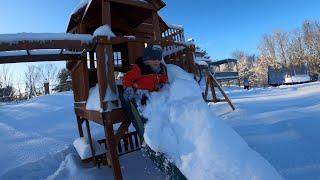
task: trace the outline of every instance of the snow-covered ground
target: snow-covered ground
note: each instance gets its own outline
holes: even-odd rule
[[[220,103],[211,105],[212,111],[219,117],[223,119],[241,135],[249,145],[253,149],[258,152],[274,166],[285,179],[320,179],[320,146],[319,142],[320,132],[320,82],[311,83],[289,86],[283,86],[274,88],[243,90],[236,88],[227,88],[226,91],[229,95],[237,108],[233,113],[226,103]]]
[[[320,179],[320,147],[318,140],[320,133],[320,96],[320,82],[289,86],[284,86],[276,88],[254,89],[247,91],[237,88],[227,88],[226,91],[236,106],[236,111],[232,112],[226,103],[221,103],[210,105],[212,111],[213,125],[226,128],[229,133],[233,130],[218,122],[216,116],[222,119],[240,135],[250,147],[261,155],[286,179]],[[71,93],[61,93],[57,94],[39,97],[19,104],[0,104],[0,179],[112,179],[112,173],[108,167],[96,168],[91,165],[82,164],[71,143],[78,137],[73,109],[73,97]],[[137,152],[120,158],[124,179],[165,179],[165,175],[156,170],[151,161],[140,152]],[[189,142],[188,144],[179,144],[190,148],[175,153],[182,154],[188,151],[194,152],[184,160],[194,156],[199,157],[197,163],[201,163],[203,156],[197,153],[200,149],[192,148],[193,144]],[[179,112],[188,111],[189,104],[192,100],[202,107],[201,103],[189,98],[180,108]],[[206,108],[191,107],[190,112],[207,113]],[[101,135],[100,127],[92,125],[94,137]],[[171,119],[170,123],[177,125],[180,132],[183,124],[177,120]],[[178,120],[186,119],[190,129],[191,120],[198,118],[185,116]],[[186,170],[191,167],[189,161],[180,161],[185,163],[180,166]],[[207,145],[223,144],[223,136],[220,141],[209,141]],[[184,133],[180,142],[187,142],[188,133]],[[172,99],[171,108],[180,106],[174,103],[180,99]],[[171,111],[170,117],[176,117],[178,111]],[[237,157],[221,157],[221,161]],[[200,144],[197,141],[197,145],[211,149],[205,144]],[[217,149],[215,150],[222,155],[225,151]],[[195,132],[200,133],[202,131],[190,131],[190,135]],[[208,155],[208,160],[216,159]],[[205,116],[205,122],[211,120]],[[216,131],[215,135],[224,134]],[[176,87],[181,85],[178,81]],[[238,152],[235,148],[230,150]],[[179,138],[174,140],[179,143]],[[232,137],[238,136],[232,133]],[[160,136],[165,138],[164,133]],[[164,98],[163,94],[158,96]],[[174,92],[174,88],[169,91]],[[205,140],[207,136],[202,136]]]
[[[14,104],[10,105],[0,104],[0,179],[25,179],[29,180],[42,179],[113,179],[112,172],[108,167],[103,167],[99,169],[90,165],[85,165],[81,163],[80,159],[73,146],[72,143],[78,136],[75,117],[73,110],[73,97],[72,93],[61,93],[58,94],[39,97],[33,99],[19,104]],[[140,152],[137,152],[124,156],[120,159],[123,175],[125,179],[164,179],[165,176],[155,169],[151,161]],[[101,137],[102,129],[91,123],[93,137]]]

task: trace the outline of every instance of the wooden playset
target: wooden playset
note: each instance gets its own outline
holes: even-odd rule
[[[92,0],[75,12],[70,19],[66,34],[28,34],[0,35],[0,64],[9,63],[51,61],[67,61],[67,67],[71,73],[74,98],[74,109],[77,119],[79,137],[87,136],[91,150],[91,157],[82,160],[85,162],[93,162],[98,165],[103,164],[108,165],[112,168],[114,179],[122,179],[122,175],[119,160],[119,156],[141,149],[141,143],[137,132],[129,132],[130,120],[126,112],[122,107],[118,96],[119,94],[115,78],[117,72],[127,72],[138,57],[142,55],[146,44],[160,44],[164,50],[164,59],[166,63],[175,64],[191,73],[195,72],[194,54],[195,48],[194,44],[185,40],[183,27],[167,25],[157,13],[166,4],[160,0]],[[96,151],[90,130],[89,121],[99,124],[104,129],[105,139],[98,140],[99,144],[105,147],[106,152],[100,154]],[[99,108],[94,110],[86,108],[91,89],[98,88],[99,96]],[[107,24],[115,35],[114,37],[102,36],[94,36],[95,29]],[[214,77],[209,76],[213,82],[218,85]],[[83,130],[83,123],[86,128],[86,135]],[[217,86],[222,93],[222,88]],[[208,94],[208,86],[205,94]],[[231,105],[230,99],[226,98]],[[214,103],[219,101],[215,98]]]

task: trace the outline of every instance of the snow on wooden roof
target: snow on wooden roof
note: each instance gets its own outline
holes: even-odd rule
[[[72,15],[73,14],[74,14],[78,12],[83,9],[88,9],[88,4],[90,7],[90,5],[93,0],[81,0],[78,5],[77,5],[73,11]],[[159,7],[157,8],[161,8],[165,6],[164,2],[160,0],[155,0],[158,2],[154,2],[154,0],[130,0],[133,1],[139,2],[146,3],[158,4]]]

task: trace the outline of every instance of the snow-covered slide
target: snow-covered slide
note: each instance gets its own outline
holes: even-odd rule
[[[191,75],[175,65],[168,65],[169,84],[159,92],[151,93],[149,100],[146,106],[140,108],[142,115],[149,120],[145,126],[144,140],[153,151],[162,153],[180,169],[187,179],[238,179],[261,179],[272,180],[283,179],[274,168],[260,155],[251,149],[241,137],[231,128],[225,123],[213,114],[208,106],[202,99],[200,88]]]

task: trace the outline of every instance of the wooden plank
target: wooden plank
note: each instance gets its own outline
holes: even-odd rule
[[[213,81],[210,75],[208,79],[209,80],[208,83],[209,83],[212,95],[212,100],[213,102],[217,102],[217,98],[215,90]]]
[[[115,180],[122,180],[122,175],[121,171],[120,166],[117,149],[117,145],[115,142],[115,138],[113,129],[113,125],[111,121],[107,121],[107,119],[103,119],[104,123],[105,136],[106,138],[108,150],[107,155],[109,158],[111,162],[111,165],[114,177]],[[111,117],[107,118],[110,119],[110,118]]]
[[[81,55],[71,54],[52,54],[50,55],[31,55],[13,56],[0,56],[0,64],[15,63],[34,62],[53,61],[58,61],[77,60],[81,60]]]
[[[157,13],[157,11],[152,11],[153,28],[154,36],[154,40],[158,42],[159,44],[160,42],[162,37],[161,36],[160,25],[159,21],[159,17]]]
[[[84,118],[94,122],[98,124],[103,125],[103,123],[101,113],[100,113],[97,111],[84,110],[80,108],[75,108],[74,110],[76,115]]]
[[[1,43],[0,46],[0,51],[5,51],[20,50],[24,50],[43,49],[91,49],[91,44],[86,44],[79,40],[53,40],[49,41],[23,41],[16,43],[12,44],[8,43]]]
[[[87,61],[87,56],[85,52],[82,55],[82,63],[81,74],[76,74],[76,76],[78,75],[82,81],[81,84],[78,85],[82,86],[77,89],[74,89],[78,91],[80,89],[82,93],[82,96],[83,100],[81,101],[86,101],[88,99],[89,93],[89,75]]]
[[[203,95],[204,101],[207,102],[208,102],[208,97],[209,83],[209,77],[207,76],[206,75],[207,81],[205,88],[205,91]]]
[[[98,80],[99,88],[100,105],[101,109],[105,110],[106,108],[106,104],[104,103],[104,99],[106,92],[107,86],[107,82],[106,63],[106,59],[108,55],[106,57],[106,50],[104,46],[100,44],[98,44],[96,48],[97,60],[97,76]]]
[[[84,137],[82,125],[83,123],[82,119],[78,116],[77,117],[77,122],[79,135],[80,137]]]
[[[149,43],[153,44],[157,42],[151,39],[139,38],[128,38],[119,36],[109,39],[103,36],[98,36],[94,38],[94,43],[97,44],[111,45],[115,45],[130,42],[145,43]]]
[[[95,155],[95,151],[92,138],[90,129],[89,122],[86,118],[85,121],[87,131],[87,135],[89,140],[91,152],[93,160],[95,164],[97,163]]]

